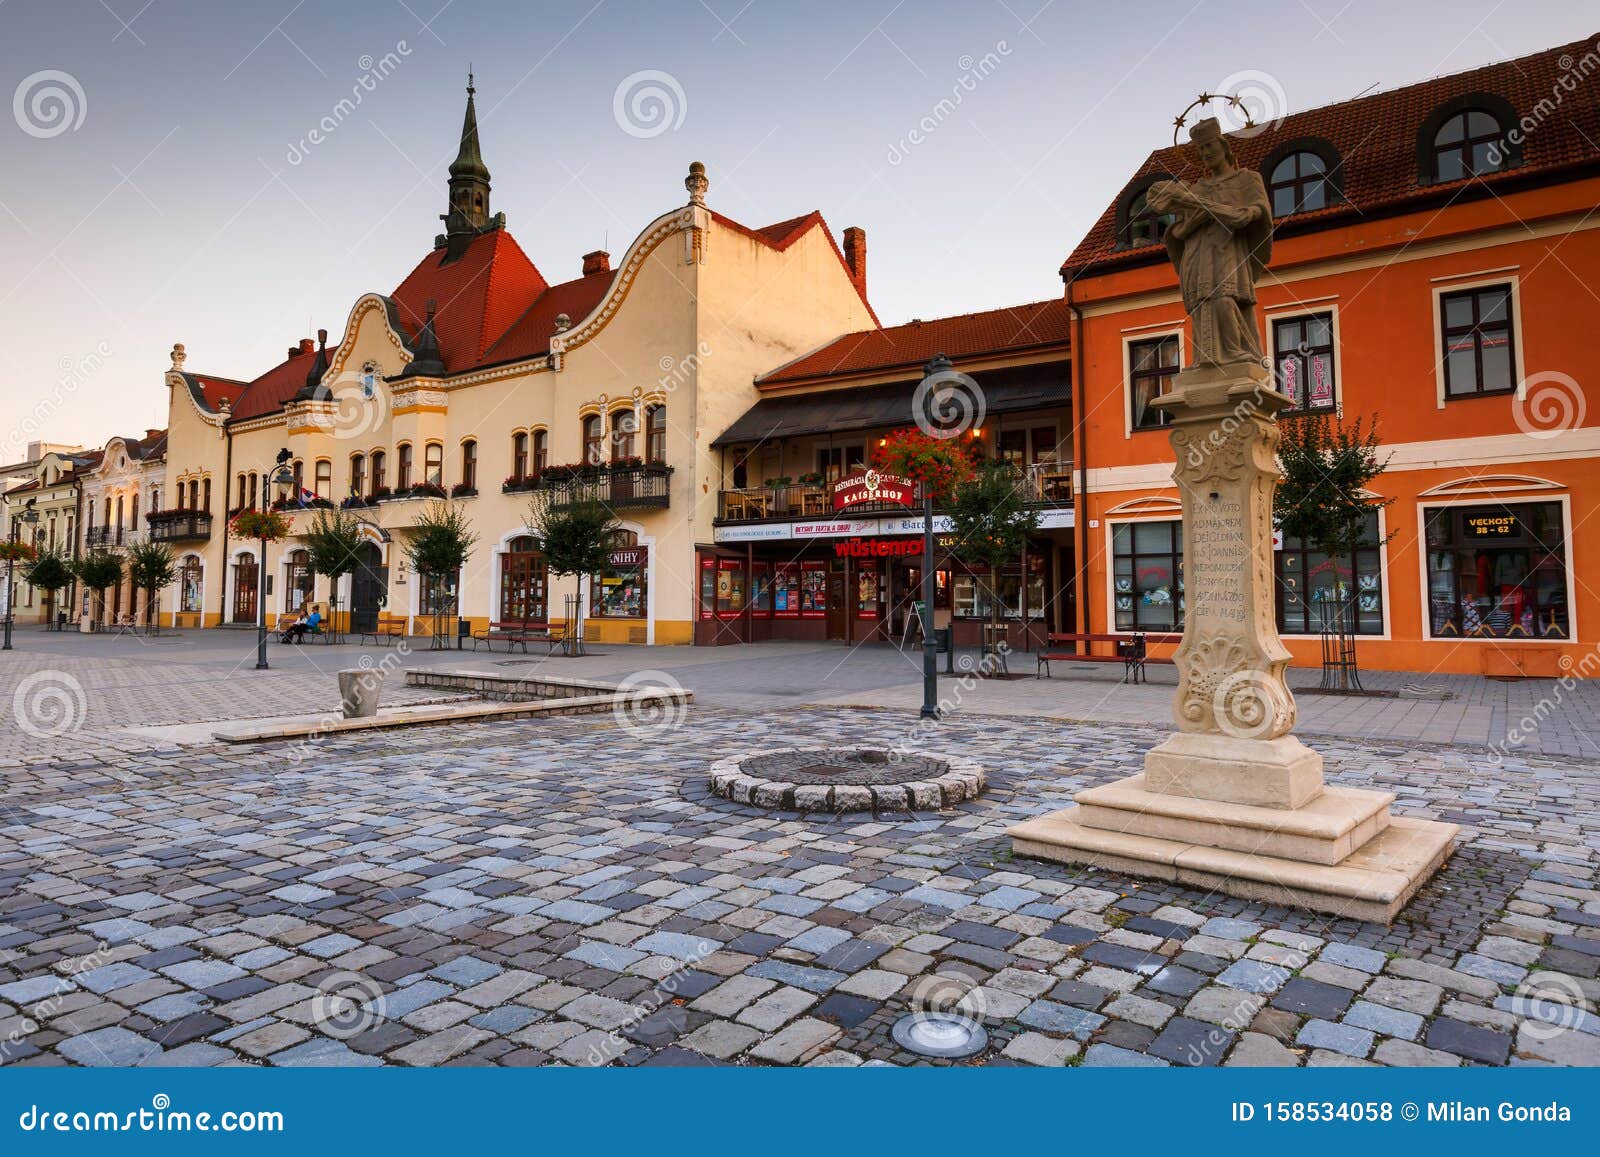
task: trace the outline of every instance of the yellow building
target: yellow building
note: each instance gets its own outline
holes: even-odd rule
[[[99,464],[100,451],[46,451],[32,465],[29,479],[5,492],[5,537],[29,541],[39,550],[55,550],[74,558],[79,553],[78,530],[82,477]],[[56,605],[20,577],[16,579],[15,622],[44,622],[63,611],[74,620],[82,609],[74,604],[75,587],[56,593]],[[17,518],[31,501],[36,520],[26,524]]]
[[[708,174],[696,163],[684,183],[688,196],[647,224],[615,263],[604,251],[587,254],[571,280],[552,281],[532,264],[490,205],[490,175],[482,159],[470,85],[459,154],[450,167],[445,228],[428,254],[391,294],[368,293],[354,303],[340,338],[297,342],[281,363],[250,381],[193,372],[180,344],[166,379],[171,393],[164,510],[148,518],[151,537],[174,545],[180,578],[164,597],[163,611],[174,625],[253,624],[264,598],[268,621],[335,592],[306,565],[302,537],[317,505],[347,505],[362,519],[365,544],[357,569],[335,593],[358,631],[383,614],[405,616],[410,633],[426,633],[434,609],[405,562],[405,544],[420,512],[445,495],[459,501],[479,539],[449,601],[474,628],[509,619],[561,620],[578,583],[547,575],[525,528],[534,491],[595,493],[613,508],[623,528],[607,571],[584,582],[585,634],[600,641],[690,643],[695,619],[696,542],[711,542],[721,473],[711,441],[758,399],[755,377],[843,333],[877,325],[865,295],[864,237],[842,251],[818,212],[759,229],[744,227],[708,207]],[[297,480],[290,539],[268,547],[263,572],[260,543],[231,536],[226,515],[259,503],[281,450],[286,450]]]

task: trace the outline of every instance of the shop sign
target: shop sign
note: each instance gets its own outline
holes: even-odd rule
[[[835,557],[860,559],[916,556],[922,553],[923,543],[916,539],[867,539],[852,537],[845,541],[834,543]]]
[[[909,507],[916,504],[915,484],[909,479],[869,469],[862,473],[841,479],[834,484],[832,499],[833,508],[837,511],[864,504],[885,504]]]
[[[648,547],[634,547],[615,550],[610,553],[608,560],[609,567],[613,569],[626,569],[642,567],[647,564]]]
[[[1465,534],[1475,538],[1492,538],[1515,537],[1520,534],[1520,527],[1516,515],[1508,512],[1478,515],[1470,514],[1464,516]]]

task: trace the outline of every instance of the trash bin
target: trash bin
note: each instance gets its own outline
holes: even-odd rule
[[[471,620],[462,618],[458,618],[457,641],[456,648],[458,651],[463,649],[463,641],[467,638],[471,636],[472,628]]]
[[[952,641],[952,627],[947,626],[934,629],[935,653],[946,655],[946,674],[954,674],[954,651]]]

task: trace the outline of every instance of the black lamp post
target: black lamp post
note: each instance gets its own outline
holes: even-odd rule
[[[923,719],[940,719],[937,683],[937,641],[934,634],[934,601],[936,590],[933,529],[934,497],[931,486],[923,482],[923,512],[924,516],[922,573],[923,701],[919,715]],[[938,354],[925,367],[925,385],[930,378],[946,376],[954,369],[946,355]],[[930,390],[921,390],[926,396]]]
[[[12,651],[12,636],[16,591],[14,579],[15,559],[14,554],[8,557],[6,596],[3,645],[0,650]],[[38,522],[39,515],[35,507],[36,499],[30,498],[13,520],[27,528],[32,526]],[[15,541],[25,541],[20,538]]]
[[[292,453],[287,449],[279,449],[273,470],[262,475],[260,485],[260,511],[265,514],[270,508],[268,497],[270,486],[279,498],[287,498],[289,489],[294,483],[294,473],[288,463]],[[269,668],[266,653],[266,562],[267,540],[264,534],[261,539],[257,581],[258,623],[258,654],[255,670],[265,670]]]

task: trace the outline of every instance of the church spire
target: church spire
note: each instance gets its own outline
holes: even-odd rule
[[[475,235],[504,226],[503,214],[490,216],[490,174],[482,158],[474,99],[475,91],[472,74],[469,69],[466,105],[457,156],[449,167],[449,201],[447,213],[442,215],[446,230],[435,245],[450,244],[450,258],[459,257]]]

